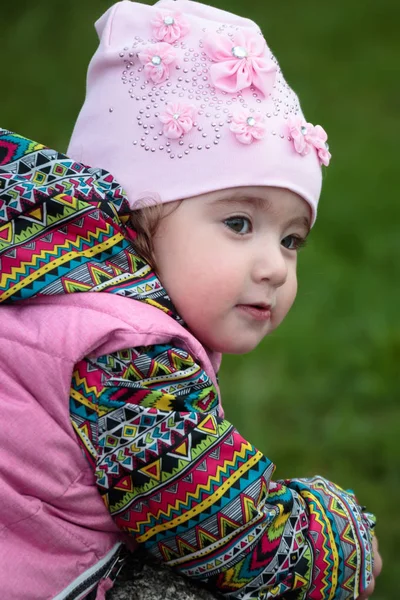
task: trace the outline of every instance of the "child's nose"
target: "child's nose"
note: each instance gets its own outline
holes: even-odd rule
[[[268,248],[264,248],[262,253],[259,257],[254,266],[253,273],[253,277],[256,282],[259,283],[265,280],[275,287],[279,287],[285,283],[288,273],[288,267],[287,262],[283,254],[281,246],[277,247],[269,245]]]

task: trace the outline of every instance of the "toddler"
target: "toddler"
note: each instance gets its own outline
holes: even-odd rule
[[[124,556],[123,547],[143,549],[178,572],[230,598],[341,600],[368,597],[381,564],[372,532],[375,518],[359,506],[354,496],[320,477],[273,482],[274,465],[223,418],[217,375],[222,353],[248,353],[282,322],[296,297],[296,256],[315,221],[321,185],[321,165],[328,166],[330,157],[325,130],[304,120],[296,94],[288,86],[258,27],[250,20],[189,0],[162,0],[153,6],[125,1],[116,4],[96,24],[101,43],[89,67],[86,98],[66,156],[6,130],[0,130],[0,308],[1,502],[0,589],[7,600],[103,598],[115,579]]]

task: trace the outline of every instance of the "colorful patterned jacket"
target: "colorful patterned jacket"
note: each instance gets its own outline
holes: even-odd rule
[[[179,572],[231,598],[339,600],[356,597],[370,584],[372,568],[371,543],[372,516],[363,512],[352,495],[320,477],[272,482],[274,465],[223,418],[216,376],[219,358],[208,354],[182,323],[155,273],[137,254],[131,244],[135,234],[128,226],[129,207],[123,191],[110,174],[75,163],[65,156],[5,130],[0,130],[0,405],[0,471],[3,481],[0,490],[0,588],[8,599],[85,598],[92,589],[106,589],[110,572],[115,568],[121,541],[130,539]]]

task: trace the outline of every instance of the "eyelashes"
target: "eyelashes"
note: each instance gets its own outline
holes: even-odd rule
[[[305,247],[307,242],[306,238],[296,235],[289,235],[282,239],[281,244],[284,247],[290,250],[295,250],[297,251]]]
[[[245,235],[252,232],[253,229],[252,224],[250,219],[246,217],[237,215],[224,220],[224,224],[230,229],[239,235]]]

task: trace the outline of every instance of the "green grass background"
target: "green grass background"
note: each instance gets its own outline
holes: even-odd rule
[[[319,473],[356,491],[361,501],[377,514],[384,569],[373,598],[377,600],[396,600],[400,587],[400,346],[399,285],[400,267],[399,122],[400,4],[398,0],[337,0],[331,2],[316,0],[255,1],[215,0],[217,6],[253,18],[260,24],[289,81],[299,94],[308,120],[322,124],[328,131],[333,160],[326,174],[318,221],[307,248],[300,254],[299,275],[300,287],[297,303],[283,325],[249,356],[224,358],[221,380],[227,417],[277,465],[277,477],[308,476]],[[22,0],[3,6],[0,42],[1,64],[0,124],[63,151],[83,99],[87,64],[97,44],[92,22],[111,4],[105,0],[58,1],[38,0],[29,3]]]

